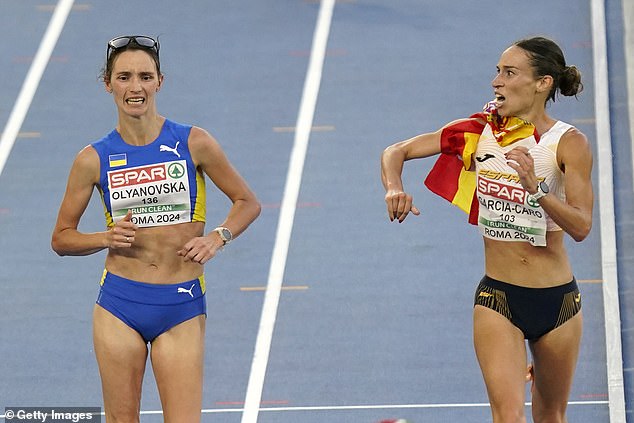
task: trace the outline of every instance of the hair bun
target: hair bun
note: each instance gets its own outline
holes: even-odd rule
[[[563,72],[560,77],[559,85],[560,93],[565,96],[573,96],[579,94],[583,89],[583,85],[581,82],[581,74],[576,66],[572,65],[573,66],[566,66]]]

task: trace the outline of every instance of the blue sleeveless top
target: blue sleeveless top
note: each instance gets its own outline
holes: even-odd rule
[[[187,144],[192,126],[179,124],[166,119],[157,140],[143,146],[128,145],[115,129],[102,139],[91,144],[98,154],[100,161],[100,182],[98,187],[104,206],[107,226],[111,227],[131,210],[132,214],[132,222],[141,227],[149,227],[200,221],[205,222],[205,181],[203,173],[195,167]]]

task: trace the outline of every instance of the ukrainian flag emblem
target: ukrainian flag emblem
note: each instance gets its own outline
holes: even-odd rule
[[[127,165],[127,155],[124,153],[120,154],[117,154],[109,155],[109,167],[111,168],[123,166]]]

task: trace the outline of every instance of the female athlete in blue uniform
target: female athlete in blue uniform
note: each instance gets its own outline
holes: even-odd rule
[[[229,162],[216,140],[203,129],[170,121],[157,112],[155,97],[164,82],[160,67],[158,40],[145,36],[121,36],[108,42],[107,61],[102,75],[106,90],[112,95],[118,110],[118,124],[112,132],[80,151],[72,166],[52,238],[52,248],[60,255],[89,255],[104,249],[108,250],[99,294],[93,316],[93,338],[102,384],[106,421],[139,421],[141,390],[149,343],[152,366],[157,383],[166,422],[199,421],[202,403],[203,354],[206,311],[203,266],[227,243],[246,229],[259,215],[260,205],[250,188]],[[209,178],[231,200],[232,205],[225,220],[213,230],[205,234],[205,177]],[[100,193],[104,206],[107,230],[95,233],[81,233],[77,227],[95,188]]]
[[[382,155],[382,175],[389,218],[401,222],[412,212],[416,216],[420,212],[412,203],[412,197],[404,191],[401,176],[404,161],[442,154],[427,181],[430,188],[455,204],[465,203],[474,224],[478,225],[484,240],[485,275],[476,290],[473,316],[475,349],[489,395],[494,423],[524,423],[525,383],[527,364],[526,339],[531,350],[533,359],[532,413],[535,422],[566,422],[566,408],[578,354],[582,329],[581,300],[564,245],[564,233],[581,242],[588,234],[592,221],[593,194],[591,183],[592,154],[586,137],[574,127],[550,117],[546,111],[546,103],[559,95],[572,96],[581,91],[580,72],[573,66],[567,66],[561,49],[551,40],[540,36],[516,42],[502,53],[497,66],[498,74],[492,82],[495,98],[482,114],[450,123],[436,132],[419,135],[388,147]],[[445,175],[455,170],[455,179]]]

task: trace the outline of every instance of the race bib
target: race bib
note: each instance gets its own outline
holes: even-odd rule
[[[157,226],[189,222],[191,221],[190,189],[186,161],[181,160],[116,170],[108,171],[109,197],[113,221],[116,222],[124,217],[128,211],[132,210],[132,222],[141,227]]]
[[[518,176],[506,173],[494,172],[484,170],[478,174],[477,187],[477,197],[480,205],[478,225],[483,236],[492,239],[506,241],[523,241],[535,246],[546,246],[546,236],[547,226],[545,213],[537,201],[532,200],[531,196],[516,182]]]

